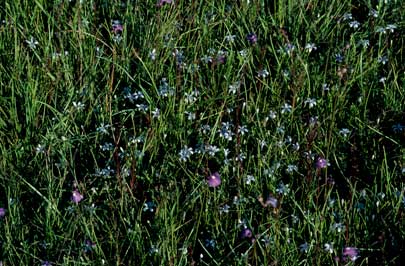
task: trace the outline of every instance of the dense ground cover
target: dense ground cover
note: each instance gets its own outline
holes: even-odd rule
[[[405,67],[404,30],[405,7],[402,1],[313,1],[309,0],[249,1],[131,1],[5,0],[0,13],[0,265],[371,265],[399,265],[405,254],[405,145]]]

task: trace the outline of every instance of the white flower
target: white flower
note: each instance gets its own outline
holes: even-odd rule
[[[31,35],[30,40],[28,40],[24,41],[28,44],[29,48],[34,49],[37,47],[35,46],[39,44],[38,41],[36,41]]]
[[[251,175],[247,175],[246,180],[245,178],[245,182],[248,186],[249,185],[253,182],[255,181],[255,177]]]
[[[184,146],[184,148],[179,152],[180,158],[180,160],[185,162],[186,161],[190,158],[190,156],[194,153],[192,148],[190,147]]]
[[[306,252],[308,251],[310,247],[308,243],[306,242],[304,243],[299,246],[300,250],[300,252],[304,253],[308,253]]]
[[[309,106],[309,108],[313,108],[317,104],[316,99],[312,98],[308,98],[305,100],[305,104]]]
[[[282,108],[281,107],[281,112],[282,114],[286,113],[290,113],[292,110],[292,106],[290,104],[286,103],[285,102]]]
[[[329,243],[325,243],[324,245],[324,249],[325,251],[330,253],[332,254],[334,250],[333,249],[333,242]]]
[[[313,43],[309,43],[305,45],[305,49],[310,53],[314,50],[317,50],[317,48],[315,44]]]

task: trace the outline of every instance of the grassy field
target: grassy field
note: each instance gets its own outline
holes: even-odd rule
[[[103,0],[4,0],[0,11],[0,265],[272,265],[399,265],[405,257],[405,5],[401,0],[361,0],[355,1],[287,0],[267,1]]]

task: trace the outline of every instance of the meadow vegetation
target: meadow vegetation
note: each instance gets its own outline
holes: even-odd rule
[[[4,0],[0,13],[0,265],[379,265],[399,265],[405,258],[405,47],[405,6],[402,0],[319,1],[315,0],[186,1],[180,0],[53,0]]]

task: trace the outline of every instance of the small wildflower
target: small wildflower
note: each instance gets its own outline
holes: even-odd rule
[[[220,176],[218,172],[216,172],[207,177],[207,182],[209,187],[214,187],[214,188],[219,186],[221,184],[221,180]]]
[[[351,13],[347,13],[343,14],[343,20],[352,20],[353,18]]]
[[[247,238],[249,239],[253,237],[253,235],[252,231],[248,228],[246,227],[245,229],[244,227],[240,234],[241,239],[245,239]]]
[[[399,123],[398,123],[392,126],[392,128],[393,132],[396,133],[402,132],[405,128],[405,125],[403,125]]]
[[[248,42],[251,44],[255,44],[257,41],[257,35],[253,33],[249,33],[246,38],[247,38]]]
[[[315,107],[317,103],[316,99],[312,98],[308,98],[305,100],[305,104],[309,106],[310,109],[314,107],[314,105]]]
[[[225,35],[225,40],[230,43],[233,43],[236,37],[236,35],[227,35],[226,37]]]
[[[91,252],[96,246],[96,244],[90,240],[86,240],[84,243],[84,251],[87,252]]]
[[[344,232],[346,228],[345,225],[344,225],[341,223],[335,223],[331,226],[331,230],[334,231],[338,232],[339,233]]]
[[[292,106],[290,104],[286,103],[285,102],[281,109],[281,114],[288,113],[290,113],[292,110]]]
[[[382,63],[384,66],[388,61],[388,57],[386,56],[381,56],[379,57],[378,57],[377,61],[379,62],[377,63]]]
[[[201,126],[201,130],[203,134],[207,134],[209,133],[211,129],[210,125],[206,124]]]
[[[6,209],[4,208],[0,208],[0,218],[3,218],[4,217],[6,213]]]
[[[41,264],[41,266],[51,266],[52,264],[48,261],[43,261]]]
[[[155,211],[156,204],[150,201],[146,202],[145,202],[143,206],[144,206],[143,211],[146,212],[146,211],[153,212]]]
[[[212,56],[206,55],[204,55],[201,59],[202,62],[206,64],[210,63],[211,61],[212,63],[212,58],[213,60]]]
[[[240,81],[237,81],[230,85],[229,86],[228,92],[234,94],[236,94],[237,91],[240,87],[240,83],[241,85]]]
[[[184,114],[187,115],[187,120],[192,121],[196,119],[196,114],[193,112],[191,112],[185,111]]]
[[[339,132],[342,136],[343,134],[343,137],[347,137],[351,132],[350,130],[346,128],[342,128]]]
[[[387,79],[386,77],[381,77],[379,80],[379,82],[385,84],[385,83]]]
[[[277,208],[279,206],[279,202],[278,199],[270,195],[268,195],[267,199],[264,201],[263,197],[261,196],[258,197],[258,201],[260,202],[263,207],[272,206],[270,207]]]
[[[244,135],[249,132],[249,131],[246,126],[238,126],[238,133],[243,136]]]
[[[290,191],[289,185],[288,184],[284,185],[284,183],[280,183],[276,189],[276,192],[279,194],[283,195],[287,195]]]
[[[333,242],[331,243],[325,243],[324,246],[324,251],[328,252],[332,254],[334,250],[333,249]]]
[[[330,89],[329,85],[325,83],[323,84],[322,85],[322,90],[325,91],[329,91]]]
[[[209,144],[205,146],[205,150],[208,154],[208,155],[213,157],[214,156],[215,156],[217,152],[219,152],[220,149],[217,146],[213,145],[209,145]]]
[[[369,40],[365,39],[366,40],[360,40],[358,43],[358,45],[360,45],[364,47],[365,48],[369,47],[370,43]]]
[[[347,247],[343,249],[342,256],[344,260],[349,259],[352,261],[354,261],[358,259],[359,257],[359,250],[357,248],[351,247]]]
[[[45,146],[40,144],[39,143],[35,149],[35,151],[37,154],[41,153],[45,153]]]
[[[299,247],[301,253],[307,253],[309,249],[310,246],[309,245],[306,241],[305,243],[301,244]]]
[[[378,12],[376,10],[372,9],[371,8],[368,14],[371,18],[372,17],[377,18],[378,16]]]
[[[336,62],[341,63],[343,62],[344,58],[344,56],[342,54],[338,53],[336,55],[335,53],[335,58]]]
[[[298,167],[295,165],[289,164],[287,167],[286,171],[288,172],[286,173],[291,173],[295,171],[296,172],[298,171]]]
[[[246,179],[245,180],[245,184],[249,185],[253,182],[255,181],[255,177],[251,175],[247,175]]]
[[[144,104],[136,104],[137,110],[138,110],[145,113],[146,111],[147,113],[148,107],[149,109],[148,105]]]
[[[265,69],[258,71],[258,77],[265,78],[269,75],[269,72]]]
[[[325,159],[321,157],[319,157],[316,162],[316,168],[319,169],[326,168],[328,165],[328,161]]]
[[[84,197],[82,196],[84,195],[80,194],[80,193],[77,189],[72,192],[72,196],[71,198],[72,202],[73,202],[77,204],[81,201],[82,201]]]
[[[223,205],[222,208],[221,206],[219,210],[220,214],[225,213],[229,213],[230,206],[227,204]]]
[[[314,51],[318,49],[317,48],[315,44],[313,43],[309,43],[305,45],[305,49],[310,53],[314,50]]]
[[[352,28],[357,29],[360,25],[361,24],[357,21],[356,20],[349,22],[349,26]]]
[[[156,60],[156,49],[154,48],[153,50],[149,52],[149,57],[152,61]]]
[[[157,4],[157,7],[161,7],[165,4],[171,4],[172,2],[172,0],[159,0]]]
[[[37,47],[35,46],[39,44],[38,41],[36,41],[31,35],[30,39],[25,41],[28,45],[28,46],[30,49],[34,49]]]
[[[105,143],[102,145],[100,145],[100,147],[102,151],[110,151],[114,149],[114,145],[111,143]]]
[[[385,27],[385,28],[387,31],[394,32],[394,30],[398,27],[394,24],[390,24]]]
[[[241,57],[246,58],[248,54],[248,51],[245,49],[243,50],[238,51],[238,53]]]
[[[284,49],[287,54],[290,55],[295,49],[295,45],[294,45],[290,43],[288,43],[285,47],[285,49]]]
[[[114,34],[121,34],[123,30],[123,25],[122,25],[120,20],[113,20],[112,23],[112,29]]]
[[[214,239],[205,239],[205,247],[214,249],[216,245],[216,243]]]
[[[152,111],[152,116],[153,118],[157,118],[157,120],[160,116],[160,109],[156,108]]]
[[[79,102],[72,102],[74,108],[78,111],[82,111],[84,109],[85,105],[83,103]]]
[[[376,30],[377,33],[386,33],[386,28],[382,27],[377,27]]]
[[[96,131],[101,133],[104,134],[108,134],[108,128],[112,127],[109,125],[105,125],[102,123],[96,130]]]
[[[277,116],[277,113],[275,111],[271,110],[270,109],[268,116],[267,115],[267,120],[270,119],[274,120]]]
[[[190,148],[186,146],[184,146],[184,148],[179,152],[180,158],[180,160],[184,162],[188,160],[193,153],[194,153],[192,148],[190,146]]]
[[[159,249],[154,245],[153,244],[149,250],[150,255],[151,254],[155,254],[159,252]]]

